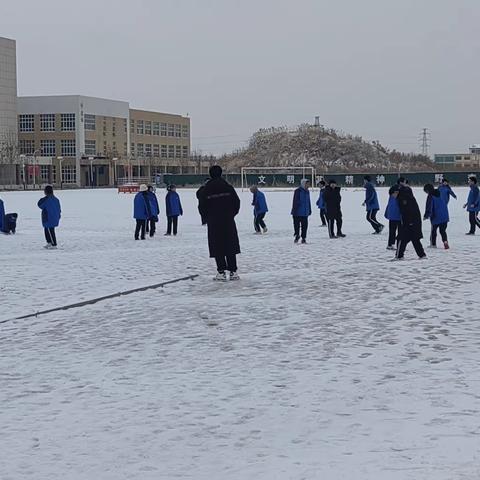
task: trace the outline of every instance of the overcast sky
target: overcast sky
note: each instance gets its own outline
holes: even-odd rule
[[[80,94],[126,100],[134,107],[190,115],[192,122],[192,147],[207,153],[220,153],[241,146],[257,128],[312,122],[317,114],[324,125],[380,141],[390,147],[405,151],[419,151],[418,136],[424,126],[431,131],[432,152],[466,151],[471,143],[480,143],[479,113],[480,85],[480,0],[263,0],[0,0],[0,36],[17,39],[18,95]]]

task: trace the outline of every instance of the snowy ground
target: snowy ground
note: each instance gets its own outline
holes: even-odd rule
[[[404,263],[390,263],[385,234],[373,237],[363,215],[363,191],[344,191],[343,200],[346,239],[329,240],[314,211],[307,246],[293,245],[290,211],[291,192],[267,192],[269,234],[253,236],[250,194],[244,193],[238,223],[241,237],[240,282],[221,284],[212,283],[213,261],[208,259],[205,229],[199,225],[194,191],[180,190],[186,215],[180,220],[180,237],[133,242],[132,197],[109,190],[59,192],[64,214],[58,233],[61,250],[45,251],[36,192],[1,193],[8,210],[20,213],[18,235],[0,238],[1,306],[0,320],[193,273],[201,277],[157,291],[144,292],[79,309],[0,324],[0,479],[54,480],[189,479],[201,480],[254,479],[441,480],[480,478],[480,343],[478,303],[478,267],[479,237],[466,237],[468,219],[461,207],[468,191],[456,188],[460,200],[451,202],[450,251],[428,251],[429,260],[418,262],[410,245]],[[415,192],[423,209],[425,195],[419,189]],[[384,188],[380,193],[383,210],[387,194]]]

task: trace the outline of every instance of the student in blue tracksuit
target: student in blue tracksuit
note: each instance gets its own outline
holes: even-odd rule
[[[167,228],[166,236],[172,235],[172,226],[173,228],[173,235],[176,236],[177,235],[178,221],[179,216],[183,215],[183,211],[179,195],[176,191],[176,186],[172,184],[168,186],[167,190],[166,201]]]
[[[326,183],[322,179],[319,183],[320,192],[319,193],[319,197],[316,203],[316,204],[319,209],[320,213],[320,217],[322,224],[321,223],[322,228],[327,226],[326,213],[326,207],[324,198]]]
[[[310,194],[309,190],[310,186],[310,182],[306,179],[301,179],[301,186],[296,189],[294,193],[293,202],[291,213],[293,217],[294,229],[294,242],[297,244],[301,236],[301,243],[306,244],[306,239],[308,227],[308,217],[312,214],[311,207]]]
[[[253,194],[252,205],[254,208],[254,226],[256,234],[267,233],[268,229],[264,221],[265,216],[268,211],[268,207],[264,193],[260,191],[256,185],[250,186],[250,192]]]
[[[440,230],[440,233],[445,249],[449,249],[448,237],[446,231],[449,220],[449,216],[447,204],[445,202],[442,198],[439,190],[434,188],[433,184],[426,184],[424,187],[424,191],[427,195],[425,212],[423,220],[430,219],[431,223],[430,248],[437,248],[436,244],[437,230]]]
[[[57,249],[57,242],[55,229],[59,224],[61,216],[61,207],[60,202],[57,197],[54,196],[53,188],[51,185],[47,185],[44,190],[45,196],[38,201],[37,205],[42,210],[41,215],[42,223],[44,230],[45,238],[47,243],[44,248],[49,249]]]
[[[400,188],[398,185],[393,185],[389,190],[389,200],[385,212],[384,216],[389,220],[389,234],[388,241],[387,250],[396,250],[395,244],[397,241],[397,237],[401,223],[401,217],[400,210],[397,199]]]
[[[150,203],[148,195],[148,189],[146,185],[142,184],[139,188],[139,192],[135,195],[134,200],[134,211],[133,216],[136,221],[136,226],[134,236],[135,240],[139,240],[139,235],[141,240],[145,240],[146,223],[149,218],[151,218],[151,212]]]
[[[470,230],[466,235],[475,235],[476,226],[480,228],[480,220],[478,217],[478,213],[480,210],[480,193],[476,177],[472,176],[468,178],[469,180],[470,191],[467,199],[467,203],[462,208],[466,208],[469,213]]]
[[[381,223],[377,221],[376,216],[380,208],[377,193],[375,188],[371,180],[371,175],[364,175],[365,200],[362,205],[366,207],[367,213],[366,219],[372,226],[374,230],[373,234],[380,234],[384,227]]]
[[[447,179],[443,177],[440,184],[438,188],[441,197],[447,206],[450,200],[450,196],[457,200],[457,197],[451,188]]]
[[[158,216],[160,211],[157,197],[155,193],[154,189],[152,185],[147,185],[147,197],[149,201],[150,209],[150,216],[147,220],[146,227],[146,231],[150,237],[154,236],[156,229],[156,224],[158,221]]]

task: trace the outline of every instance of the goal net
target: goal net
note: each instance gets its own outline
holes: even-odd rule
[[[315,168],[310,166],[300,167],[241,167],[241,185],[242,191],[250,186],[255,185],[265,188],[295,188],[299,186],[302,179],[305,178],[309,180],[312,188],[316,187],[317,183]]]

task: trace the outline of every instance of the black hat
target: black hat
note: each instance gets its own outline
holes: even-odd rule
[[[475,176],[471,176],[470,175],[469,180],[476,184],[477,182],[477,178]]]
[[[50,185],[46,185],[44,191],[45,195],[53,195],[53,187]]]
[[[390,187],[389,191],[389,195],[391,195],[396,192],[399,192],[400,191],[400,187],[397,185],[392,185],[394,186]]]
[[[433,193],[435,189],[433,185],[431,184],[427,184],[425,185],[424,186],[424,192],[430,194],[432,194]]]
[[[364,181],[365,180],[369,182],[371,181],[371,176],[369,175],[365,175],[364,177]]]
[[[330,179],[329,182],[329,184],[333,184],[331,183],[336,184],[337,183],[335,179]]]
[[[209,173],[211,178],[220,178],[222,175],[222,169],[219,165],[215,165],[211,167],[210,166]]]
[[[399,177],[397,180],[397,184],[403,183],[407,182],[406,181],[405,177]]]
[[[174,184],[170,184],[167,186],[167,190],[170,191],[174,188],[176,188],[176,185]]]

